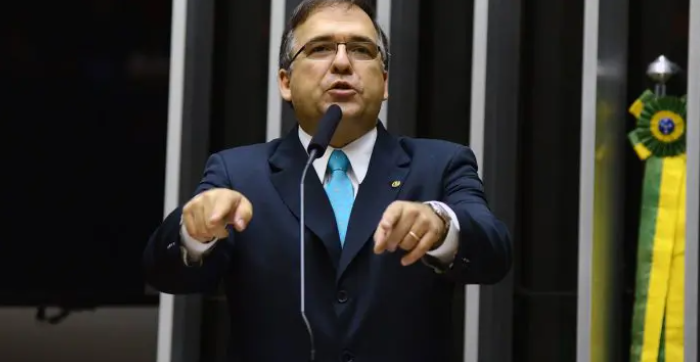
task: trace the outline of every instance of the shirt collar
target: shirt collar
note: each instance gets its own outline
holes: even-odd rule
[[[341,149],[348,157],[352,171],[357,179],[358,183],[362,183],[367,173],[371,156],[377,137],[377,129],[375,127],[364,135],[356,140],[345,146]],[[328,163],[331,153],[335,148],[329,146],[323,155],[314,161],[313,166],[320,180],[324,181]],[[307,149],[312,137],[300,127],[298,127],[299,138],[305,150]]]

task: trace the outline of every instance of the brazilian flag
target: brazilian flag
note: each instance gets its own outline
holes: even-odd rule
[[[628,136],[638,156],[645,164],[638,243],[635,300],[633,309],[631,362],[683,362],[683,352],[684,276],[686,175],[686,103],[684,97],[658,96],[647,90],[628,110],[637,119],[636,127]]]

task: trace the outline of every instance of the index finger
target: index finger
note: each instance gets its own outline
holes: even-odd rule
[[[215,201],[210,214],[208,222],[213,225],[217,224],[223,221],[229,221],[224,219],[231,214],[232,211],[236,209],[240,201],[241,197],[237,195],[237,197],[222,199],[220,198]]]
[[[375,243],[374,251],[378,254],[384,252],[387,247],[387,241],[392,230],[400,218],[403,210],[400,203],[392,203],[385,211],[374,235]]]
[[[401,204],[397,202],[390,204],[387,208],[384,213],[381,220],[380,219],[379,227],[383,228],[386,231],[390,231],[396,224],[400,218],[402,213],[403,208]]]
[[[246,197],[241,196],[233,214],[232,222],[237,231],[242,231],[245,229],[252,218],[253,212],[253,207],[250,201]]]

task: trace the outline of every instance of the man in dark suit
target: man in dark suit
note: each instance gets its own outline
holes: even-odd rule
[[[300,126],[282,138],[267,143],[229,149],[210,156],[200,184],[191,200],[170,214],[152,236],[144,255],[148,281],[162,292],[176,294],[212,292],[223,280],[230,308],[232,331],[230,351],[231,361],[254,362],[308,361],[310,341],[300,312],[299,183],[307,155],[305,150],[323,114],[331,104],[339,104],[344,115],[326,153],[316,161],[306,180],[306,312],[315,335],[316,361],[389,361],[444,362],[449,360],[452,327],[451,302],[455,283],[497,283],[511,268],[511,242],[507,230],[488,209],[473,153],[467,147],[442,141],[401,138],[389,134],[377,120],[382,101],[388,96],[388,40],[374,19],[373,9],[361,2],[344,0],[306,0],[295,10],[284,37],[280,55],[279,87],[283,99],[292,104]]]

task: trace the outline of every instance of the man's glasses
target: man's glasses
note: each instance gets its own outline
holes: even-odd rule
[[[380,49],[378,45],[369,41],[354,41],[346,42],[324,41],[310,41],[301,48],[292,58],[290,64],[302,53],[307,59],[324,60],[328,60],[335,57],[340,45],[345,45],[348,57],[352,60],[371,60],[376,58],[380,54]]]

